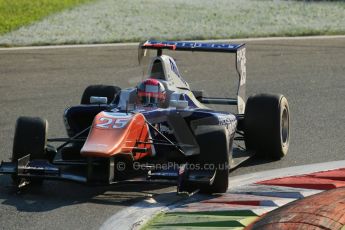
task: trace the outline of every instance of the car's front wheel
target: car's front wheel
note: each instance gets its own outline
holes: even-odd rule
[[[196,139],[199,145],[200,149],[200,154],[196,156],[196,160],[192,162],[196,164],[194,167],[199,168],[203,171],[215,171],[215,176],[211,184],[197,186],[202,193],[212,194],[213,193],[223,193],[227,191],[228,187],[229,167],[229,163],[231,158],[231,154],[229,141],[230,141],[225,127],[219,126],[208,126],[196,134]]]
[[[30,155],[30,160],[39,159],[49,159],[46,153],[47,141],[47,136],[48,124],[47,120],[36,117],[19,117],[16,123],[14,139],[13,143],[12,162],[17,162],[21,158],[27,155]],[[20,182],[20,178],[15,175],[11,176],[15,185]],[[42,183],[43,179],[36,178],[31,180],[37,184]]]

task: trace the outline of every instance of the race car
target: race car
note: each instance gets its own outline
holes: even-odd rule
[[[102,184],[150,182],[172,183],[177,185],[177,192],[190,194],[196,191],[207,193],[223,193],[227,191],[229,171],[253,156],[277,160],[287,155],[289,144],[289,108],[287,99],[283,95],[263,94],[253,95],[246,99],[245,91],[246,81],[246,49],[244,44],[189,42],[149,40],[139,44],[139,59],[141,60],[149,49],[157,52],[149,63],[147,78],[134,87],[122,89],[118,86],[102,85],[92,85],[86,88],[81,99],[81,104],[66,109],[63,115],[68,138],[47,138],[48,121],[37,117],[19,117],[16,124],[11,162],[1,162],[0,173],[11,174],[14,184],[19,188],[29,184],[41,184],[43,180],[67,180],[90,184]],[[205,97],[203,91],[191,89],[180,73],[174,58],[163,54],[163,50],[201,52],[218,52],[235,54],[238,77],[237,98]],[[209,104],[237,106],[237,113],[232,113],[211,109]],[[233,142],[242,142],[244,147],[239,147]]]

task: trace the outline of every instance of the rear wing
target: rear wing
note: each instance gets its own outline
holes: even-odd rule
[[[147,49],[156,49],[158,50],[167,49],[179,51],[191,51],[212,52],[223,52],[236,53],[241,47],[245,46],[245,44],[241,44],[211,43],[190,42],[176,41],[164,41],[148,40],[142,44],[142,48]]]
[[[165,41],[150,40],[140,43],[139,48],[143,51],[150,49],[157,50],[157,56],[161,56],[164,49],[179,51],[206,52],[213,52],[232,53],[236,54],[236,70],[238,74],[239,78],[238,82],[237,99],[225,98],[222,99],[218,98],[204,98],[204,101],[216,104],[218,100],[220,104],[226,104],[237,105],[239,115],[240,114],[244,114],[245,109],[246,95],[245,87],[246,81],[246,58],[245,53],[246,51],[245,44],[214,43],[195,42],[175,41]],[[142,56],[146,52],[141,52]],[[139,59],[141,58],[139,54]]]

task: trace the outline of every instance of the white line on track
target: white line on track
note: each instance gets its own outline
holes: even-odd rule
[[[71,45],[62,45],[40,46],[36,46],[18,47],[0,48],[0,51],[7,51],[26,50],[30,50],[53,49],[59,49],[82,48],[86,48],[109,47],[113,47],[134,46],[138,46],[139,43],[135,42],[137,43],[119,43],[97,44],[93,44]],[[265,41],[288,40],[297,40],[320,39],[335,39],[344,38],[345,40],[345,35],[336,35],[334,36],[312,36],[290,37],[272,37],[254,38],[232,39],[210,40],[198,40],[198,42],[238,42],[259,41]]]

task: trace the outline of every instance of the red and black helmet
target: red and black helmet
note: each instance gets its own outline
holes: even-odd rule
[[[139,100],[142,105],[159,105],[164,103],[166,99],[166,91],[164,85],[159,81],[155,79],[149,78],[140,83],[137,87],[137,92]]]

